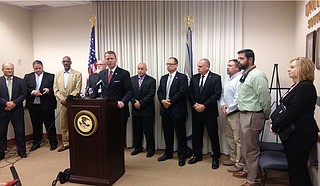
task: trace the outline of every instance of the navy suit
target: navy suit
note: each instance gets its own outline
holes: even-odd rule
[[[132,87],[130,79],[130,73],[127,71],[117,66],[113,73],[112,77],[109,85],[108,80],[109,69],[104,70],[99,73],[99,76],[102,81],[102,98],[109,99],[107,100],[121,101],[124,103],[124,107],[120,110],[122,110],[123,118],[119,118],[122,119],[124,135],[124,139],[125,139],[126,133],[126,127],[128,118],[130,115],[128,105],[128,103],[131,99],[133,95],[132,91]],[[93,90],[94,94],[98,94],[98,86]]]
[[[176,71],[176,74],[173,80],[171,85],[169,95],[169,99],[172,105],[168,109],[164,108],[163,104],[161,104],[160,113],[162,117],[162,124],[164,135],[166,145],[165,154],[171,157],[173,153],[174,133],[175,130],[178,141],[178,155],[180,159],[185,157],[189,152],[189,148],[187,146],[186,132],[185,123],[187,114],[186,97],[187,90],[188,84],[187,76]],[[160,84],[157,92],[158,98],[160,102],[166,98],[166,87],[169,74],[167,74],[161,77]]]
[[[0,76],[0,90],[1,88],[0,95],[0,157],[3,156],[7,147],[7,134],[8,126],[10,119],[14,129],[16,143],[19,155],[26,153],[25,138],[24,111],[23,106],[23,102],[26,97],[26,88],[23,80],[13,75],[12,84],[12,101],[17,105],[10,111],[5,111],[6,104],[9,100],[8,88],[6,82],[5,76]]]
[[[36,89],[36,77],[34,72],[26,74],[24,78],[26,85],[27,91],[26,106],[29,110],[30,117],[32,122],[33,130],[33,145],[35,146],[40,145],[42,138],[42,126],[44,122],[47,133],[49,141],[51,147],[56,147],[58,143],[56,138],[55,115],[55,111],[57,104],[53,89],[54,78],[54,74],[43,72],[43,76],[39,90],[43,92],[44,87],[49,89],[49,93],[40,96],[40,104],[34,104],[35,96],[30,93]]]
[[[218,75],[209,71],[207,78],[205,82],[201,92],[199,87],[201,76],[202,75],[198,74],[194,75],[191,80],[190,85],[188,92],[188,96],[190,101],[191,106],[194,106],[196,103],[203,104],[205,108],[204,112],[197,112],[194,107],[192,107],[192,132],[193,138],[192,142],[193,150],[194,155],[198,158],[202,158],[203,136],[204,127],[205,125],[211,142],[211,147],[213,152],[212,157],[214,159],[220,159],[220,148],[218,132],[218,123],[217,125],[218,109],[217,102],[220,98],[222,89],[221,81],[221,77]]]
[[[155,113],[154,102],[154,98],[156,90],[156,80],[152,77],[145,75],[140,88],[138,82],[139,80],[138,75],[131,77],[131,81],[133,89],[133,96],[131,100],[132,106],[132,118],[133,126],[134,146],[136,150],[141,151],[142,147],[143,131],[146,137],[147,147],[147,152],[154,152],[155,148],[154,131],[154,117]],[[134,107],[135,100],[138,100],[140,103],[140,110]]]

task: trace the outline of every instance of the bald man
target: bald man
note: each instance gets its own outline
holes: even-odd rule
[[[71,66],[72,62],[70,57],[69,56],[65,56],[62,60],[62,65],[64,66],[64,70],[60,71],[55,75],[53,88],[57,101],[57,107],[60,112],[60,124],[62,135],[62,140],[63,146],[57,150],[59,151],[57,152],[61,152],[66,150],[69,149],[68,125],[67,106],[67,96],[71,95],[75,96],[80,93],[82,85],[82,74],[79,72],[73,69],[71,69]]]
[[[154,154],[155,145],[154,134],[154,117],[155,113],[154,102],[154,98],[156,90],[156,80],[152,77],[146,74],[147,69],[147,65],[142,62],[137,65],[138,70],[138,74],[132,77],[131,76],[131,81],[133,89],[133,98],[131,99],[132,107],[132,119],[133,127],[134,147],[134,151],[131,152],[131,155],[136,155],[143,151],[142,143],[143,137],[143,132],[146,139],[147,145],[146,147],[147,153],[146,157],[152,157]]]
[[[0,77],[0,90],[1,88],[0,95],[0,160],[4,159],[5,155],[5,152],[7,148],[7,135],[8,125],[11,120],[14,129],[16,145],[17,146],[18,154],[21,158],[27,157],[26,151],[26,147],[24,138],[25,136],[24,113],[23,106],[23,102],[27,95],[25,83],[21,78],[14,76],[14,65],[11,63],[4,63],[2,66],[2,70],[4,75]]]

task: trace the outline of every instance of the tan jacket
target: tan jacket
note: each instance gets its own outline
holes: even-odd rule
[[[64,82],[64,70],[57,72],[54,79],[54,88],[53,86],[55,96],[56,96],[58,103],[61,103],[61,101],[66,100],[67,96],[70,95],[76,96],[79,92],[80,93],[82,86],[82,74],[79,72],[75,70],[71,69],[71,73],[68,79],[67,87],[65,89]],[[60,104],[59,104],[60,106],[62,105]]]

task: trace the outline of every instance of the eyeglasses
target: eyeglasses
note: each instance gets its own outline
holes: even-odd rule
[[[166,63],[167,66],[171,66],[176,65],[175,63]]]
[[[102,65],[107,65],[105,64],[97,64],[97,66]]]
[[[70,60],[64,60],[61,62],[70,62]]]

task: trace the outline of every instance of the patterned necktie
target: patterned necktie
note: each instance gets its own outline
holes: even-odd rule
[[[9,101],[11,101],[12,95],[12,81],[10,76],[8,79],[7,77],[8,83],[8,91],[9,97]]]
[[[110,81],[112,77],[113,71],[112,73],[111,69],[108,75],[108,84],[110,84]]]
[[[141,88],[142,82],[142,78],[140,76],[138,80],[138,84],[139,90]]]
[[[172,75],[170,74],[167,82],[166,93],[166,99],[169,99],[170,87],[171,87]]]
[[[201,94],[202,92],[204,87],[203,84],[204,79],[204,75],[202,75],[201,78],[201,82],[199,88]]]

